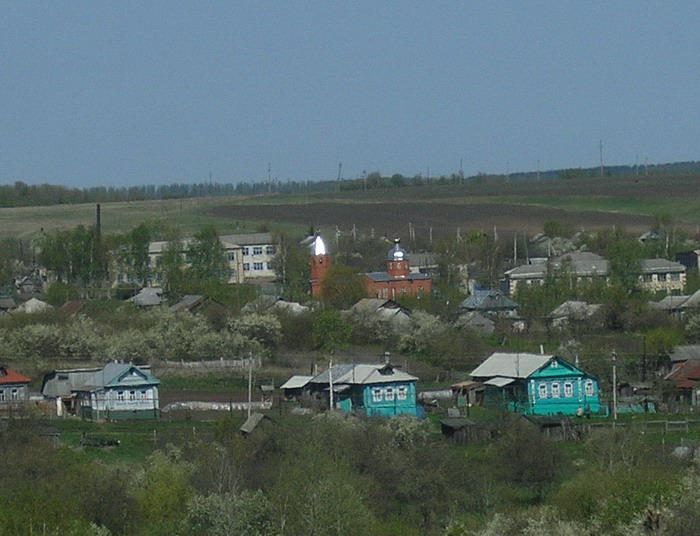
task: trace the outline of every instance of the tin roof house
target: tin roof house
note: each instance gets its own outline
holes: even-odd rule
[[[337,364],[308,381],[305,387],[306,392],[314,398],[322,400],[326,406],[370,417],[376,416],[387,417],[403,414],[419,416],[420,412],[416,402],[416,382],[418,378],[400,370],[387,362],[386,364]]]
[[[80,415],[84,418],[95,420],[103,419],[119,420],[157,419],[159,415],[158,385],[160,381],[148,372],[133,364],[111,363],[90,376],[82,385],[72,390],[76,400]]]
[[[471,372],[472,380],[483,382],[484,388],[484,405],[530,415],[580,415],[600,412],[599,387],[597,378],[591,376],[559,357],[551,355],[524,353],[502,353],[498,352],[493,354]]]

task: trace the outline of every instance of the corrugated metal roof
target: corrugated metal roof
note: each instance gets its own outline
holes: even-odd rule
[[[331,369],[333,383],[343,383],[361,385],[392,382],[409,381],[416,381],[418,378],[395,368],[393,366],[384,364],[336,364]],[[329,371],[327,370],[312,379],[309,383],[322,384],[326,384],[330,383]]]
[[[507,297],[499,290],[474,290],[472,295],[459,304],[460,309],[473,310],[492,310],[515,309],[520,305]]]
[[[670,361],[674,362],[694,360],[700,360],[700,345],[684,345],[675,347],[673,351],[669,357]]]
[[[512,383],[516,380],[513,378],[496,377],[488,380],[484,382],[484,385],[487,385],[499,387],[503,387]]]
[[[290,378],[283,384],[279,387],[282,389],[296,389],[301,388],[308,384],[314,377],[310,375],[295,375]]]
[[[160,383],[158,379],[133,364],[110,363],[87,380],[86,384],[80,390],[92,390],[101,389],[105,387],[113,387],[121,385],[135,386],[144,385],[154,385]]]
[[[676,262],[665,259],[645,259],[641,261],[642,273],[655,273],[659,272],[663,273],[672,272],[685,272],[686,269],[684,265]]]
[[[224,235],[220,236],[220,239],[233,244],[242,246],[259,245],[269,245],[274,244],[273,238],[271,233],[265,232],[263,233],[250,233],[240,234]]]
[[[546,364],[550,360],[554,358],[554,355],[522,353],[500,353],[498,352],[493,354],[480,365],[472,371],[471,376],[474,378],[493,378],[497,377],[514,378],[526,378]]]

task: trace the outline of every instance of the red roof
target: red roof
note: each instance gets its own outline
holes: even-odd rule
[[[700,360],[689,360],[679,367],[676,367],[671,373],[666,376],[666,380],[673,382],[677,388],[684,389],[692,389],[700,383]]]
[[[31,381],[30,379],[16,372],[11,370],[4,367],[0,367],[0,384],[30,383]]]

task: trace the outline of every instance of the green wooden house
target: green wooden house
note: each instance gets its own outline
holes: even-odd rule
[[[584,415],[601,413],[598,380],[561,358],[553,355],[522,353],[502,353],[498,352],[493,354],[471,373],[471,378],[484,384],[484,405],[531,415]]]
[[[326,407],[330,406],[332,392],[333,408],[368,416],[390,417],[401,414],[420,416],[420,412],[416,402],[416,382],[418,378],[400,370],[388,363],[386,364],[338,364],[311,379],[305,387],[308,394],[325,402]]]

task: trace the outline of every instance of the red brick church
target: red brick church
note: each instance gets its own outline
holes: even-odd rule
[[[367,296],[372,298],[395,299],[404,296],[418,296],[429,295],[431,291],[431,280],[429,275],[420,273],[411,273],[409,257],[406,251],[401,248],[398,237],[388,254],[386,264],[386,271],[365,273]],[[324,241],[317,234],[312,243],[312,251],[310,261],[310,276],[311,296],[320,298],[321,290],[321,282],[330,265],[330,259]]]
[[[420,273],[411,273],[408,253],[400,247],[400,241],[397,237],[394,241],[394,246],[388,253],[386,264],[386,271],[366,273],[366,280],[367,296],[372,298],[395,299],[405,295],[412,296],[418,296],[429,295],[431,291],[431,280],[429,275]]]

